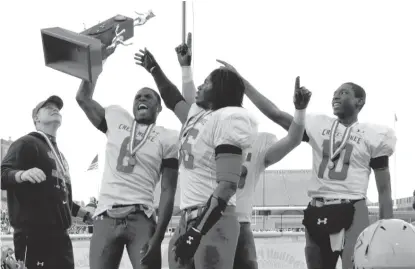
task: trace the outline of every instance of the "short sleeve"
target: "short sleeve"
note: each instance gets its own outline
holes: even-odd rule
[[[117,113],[119,111],[124,110],[124,109],[117,105],[112,105],[104,108],[105,112],[105,117],[107,120],[111,117],[113,113]]]
[[[376,131],[372,140],[371,138],[371,158],[375,158],[383,156],[385,156],[389,157],[394,153],[397,140],[394,130],[390,128],[386,127]]]
[[[163,159],[172,159],[170,158],[178,159],[179,143],[179,133],[176,131],[171,130],[167,133],[167,137],[164,139],[163,150]]]
[[[276,136],[276,135],[270,133],[266,133],[265,139],[263,139],[263,142],[260,150],[260,154],[259,154],[262,159],[264,159],[267,152],[278,140]]]
[[[307,134],[310,138],[313,136],[313,132],[318,124],[318,118],[321,116],[313,113],[310,113],[306,115],[305,124],[305,129]]]
[[[278,140],[278,139],[276,136],[276,135],[270,133],[266,133],[264,139],[262,139],[262,142],[259,153],[258,154],[258,163],[262,165],[259,167],[260,171],[264,170],[265,168],[265,158],[268,151]]]
[[[218,115],[216,115],[216,127],[214,133],[213,141],[214,147],[225,144],[230,145],[236,146],[243,150],[247,149],[253,144],[255,137],[257,133],[257,124],[255,120],[248,112],[241,108],[235,109],[229,108],[227,112],[225,107],[224,111],[217,111]]]
[[[112,105],[105,108],[105,117],[107,124],[107,137],[109,133],[114,131],[115,129],[119,128],[119,124],[126,121],[130,123],[133,119],[133,117],[129,114],[127,110],[126,110],[120,106],[116,105]]]

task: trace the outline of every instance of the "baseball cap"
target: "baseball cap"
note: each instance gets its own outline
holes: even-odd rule
[[[33,109],[32,114],[32,118],[33,120],[36,116],[39,110],[43,107],[48,103],[52,103],[56,105],[57,106],[59,110],[61,110],[63,106],[63,102],[61,98],[59,96],[53,95],[51,96],[45,100],[41,102]]]

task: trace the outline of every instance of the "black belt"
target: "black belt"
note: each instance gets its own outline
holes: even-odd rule
[[[124,205],[122,204],[120,205],[116,204],[118,205],[114,205],[110,208],[114,209],[115,208],[119,208],[131,206],[135,206],[138,209],[142,209],[147,210],[148,208],[148,206],[140,204],[130,204]]]

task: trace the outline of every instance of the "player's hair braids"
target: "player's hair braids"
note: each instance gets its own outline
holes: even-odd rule
[[[217,68],[213,71],[210,76],[211,77],[213,92],[214,97],[212,105],[212,109],[216,110],[224,107],[233,106],[241,107],[243,102],[245,87],[243,80],[234,72],[230,70]]]

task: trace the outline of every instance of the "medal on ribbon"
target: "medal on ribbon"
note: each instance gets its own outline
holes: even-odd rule
[[[335,136],[339,123],[340,122],[336,119],[333,123],[331,129],[330,135],[329,154],[329,160],[328,167],[331,171],[335,167],[334,160],[339,155],[341,151],[345,148],[346,144],[350,137],[352,129],[357,123],[358,122],[356,122],[351,125],[347,127],[343,134],[343,136],[341,142],[339,146],[336,150],[334,150],[335,144]]]
[[[55,148],[52,144],[50,140],[47,135],[42,132],[38,131],[36,131],[44,137],[53,154],[58,165],[59,171],[60,169],[66,181],[66,177],[69,177],[67,173],[67,170],[64,164],[63,159],[63,158],[60,152],[56,152]]]
[[[148,125],[146,129],[143,137],[138,143],[136,147],[134,148],[136,133],[137,125],[137,121],[133,119],[133,122],[130,135],[130,141],[128,151],[128,163],[130,166],[134,166],[138,163],[135,157],[136,152],[143,146],[152,130],[154,126],[154,124]]]

